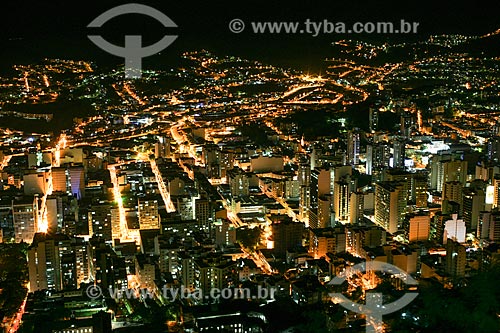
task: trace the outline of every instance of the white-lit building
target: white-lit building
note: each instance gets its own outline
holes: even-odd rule
[[[464,243],[466,239],[466,227],[465,223],[463,219],[458,219],[458,214],[453,214],[452,219],[445,222],[445,225],[443,239],[443,243],[446,244],[448,239],[451,239],[459,243]]]

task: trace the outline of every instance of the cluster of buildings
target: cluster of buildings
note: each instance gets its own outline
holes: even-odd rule
[[[434,96],[425,107],[406,95],[377,97],[367,109],[368,126],[351,127],[343,112],[333,112],[329,120],[338,130],[338,136],[305,138],[294,121],[279,121],[304,110],[312,113],[327,102],[315,99],[333,86],[344,87],[343,106],[368,99],[368,93],[335,77],[341,72],[330,73],[328,78],[315,78],[231,57],[218,58],[207,52],[186,53],[184,57],[194,65],[171,74],[187,85],[160,95],[127,81],[109,85],[106,92],[98,87],[118,74],[94,76],[88,63],[55,62],[45,66],[60,76],[71,67],[74,74],[87,75],[84,84],[99,102],[100,115],[76,120],[76,126],[56,138],[42,135],[27,136],[17,133],[2,138],[0,154],[0,242],[28,243],[29,288],[23,321],[38,327],[37,332],[125,332],[152,327],[154,321],[141,314],[160,308],[169,314],[161,325],[170,331],[201,332],[223,330],[230,332],[264,332],[272,326],[264,310],[268,303],[289,300],[302,307],[330,302],[328,281],[360,261],[388,262],[418,279],[425,279],[444,288],[458,288],[499,258],[500,224],[500,144],[497,114],[485,119],[483,111],[458,111],[457,102]],[[215,289],[248,288],[254,292],[258,286],[277,290],[276,299],[249,296],[239,302],[212,297],[169,300],[161,290],[176,288],[208,294]],[[24,99],[34,98],[33,92],[49,88],[53,78],[37,66],[18,67],[24,74]],[[378,78],[379,90],[401,83],[401,76],[414,69],[407,67],[375,70],[359,66],[359,78]],[[413,65],[427,73],[444,64],[421,61]],[[145,87],[160,80],[154,72],[144,78]],[[131,291],[128,298],[118,297],[112,290]],[[476,81],[472,87],[460,87],[457,95],[479,87]],[[87,291],[98,287],[103,292],[95,297]],[[337,328],[345,328],[351,319],[335,324]],[[395,124],[385,124],[382,119],[396,119]],[[258,92],[262,85],[277,86]],[[112,90],[119,102],[107,97]],[[397,290],[405,287],[391,280]],[[480,131],[470,129],[481,123]],[[47,311],[53,319],[46,322]]]

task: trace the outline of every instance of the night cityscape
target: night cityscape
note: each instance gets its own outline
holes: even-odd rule
[[[500,332],[500,22],[493,7],[472,4],[400,3],[327,3],[310,6],[297,2],[213,3],[149,1],[131,4],[123,1],[87,2],[75,10],[60,1],[8,4],[0,28],[0,333],[201,332],[247,333],[364,332]]]

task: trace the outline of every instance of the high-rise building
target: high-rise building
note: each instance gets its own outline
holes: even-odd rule
[[[333,200],[333,196],[331,194],[319,196],[318,201],[318,225],[314,226],[310,225],[311,228],[324,228],[332,226],[334,223]]]
[[[54,167],[51,169],[52,175],[52,184],[53,192],[60,192],[67,193],[68,191],[68,185],[67,181],[68,175],[69,173],[65,167]]]
[[[153,257],[142,254],[135,255],[135,271],[137,279],[140,284],[140,289],[147,289],[153,292],[156,288],[155,279],[156,281],[156,264]]]
[[[446,261],[445,272],[455,281],[465,276],[466,260],[466,250],[464,246],[459,243],[455,241],[450,239],[446,244]]]
[[[111,217],[111,226],[112,238],[113,242],[116,239],[120,239],[122,235],[121,234],[122,232],[120,222],[120,215],[119,208],[115,206],[112,206],[114,207],[110,209]]]
[[[464,185],[467,180],[467,171],[468,165],[467,161],[455,160],[453,161],[448,161],[444,162],[443,179],[442,184],[450,181],[457,181]]]
[[[444,175],[444,163],[451,160],[451,155],[447,154],[438,154],[433,155],[430,164],[431,164],[430,181],[430,189],[435,191],[441,192],[442,190]]]
[[[356,186],[356,180],[350,177],[350,175],[346,175],[335,182],[334,191],[334,199],[333,208],[335,212],[335,220],[343,222],[348,222],[350,218],[350,214],[349,212],[350,208],[350,204],[351,192],[355,190]]]
[[[379,115],[379,110],[375,107],[370,107],[369,110],[369,128],[371,132],[373,132],[377,131],[378,127]]]
[[[489,240],[492,242],[499,243],[500,241],[500,218],[499,214],[494,214],[496,215],[492,215],[492,219],[490,220],[489,229]]]
[[[310,226],[315,228],[319,227],[319,211],[318,213],[319,196],[329,195],[330,193],[331,172],[329,168],[316,168],[311,171],[310,186],[310,197],[309,218],[309,222]],[[327,211],[323,211],[324,213]]]
[[[331,194],[331,170],[328,168],[315,168],[311,173],[311,185],[315,190],[311,189],[311,193],[315,193],[315,197],[323,195]]]
[[[89,248],[89,259],[92,276],[97,284],[100,284],[104,289],[113,288],[122,290],[124,288],[128,288],[127,269],[125,262],[125,258],[117,255],[113,248],[102,239],[98,238],[91,238]],[[129,250],[128,253],[134,254],[136,248],[134,243],[132,243],[133,250]],[[121,246],[126,247],[118,241],[114,243],[117,249]]]
[[[35,171],[31,171],[23,175],[24,187],[24,195],[34,195],[36,194],[42,196],[46,194],[48,190],[50,174],[50,171],[43,171],[39,172]]]
[[[374,148],[373,144],[368,144],[366,147],[366,158],[365,171],[367,175],[372,175],[373,165]]]
[[[500,166],[488,164],[484,162],[479,162],[475,167],[475,178],[473,179],[479,179],[485,181],[492,181],[495,175],[500,174]]]
[[[390,251],[388,261],[395,266],[401,269],[409,274],[415,274],[417,270],[418,255],[417,251],[414,250],[409,247],[397,247]]]
[[[464,243],[466,238],[466,225],[463,219],[458,219],[458,214],[452,214],[452,220],[447,220],[444,224],[443,239],[443,243],[446,243],[450,239],[460,243]]]
[[[352,172],[353,170],[351,166],[347,165],[344,165],[340,166],[336,166],[331,169],[331,184],[332,188],[331,190],[333,193],[333,187],[335,182],[340,180],[342,178],[348,176],[346,175],[352,176]]]
[[[184,178],[185,177],[180,177],[176,175],[168,179],[167,187],[169,192],[171,196],[176,196],[185,195],[186,193],[186,182]]]
[[[163,136],[159,136],[158,138],[158,142],[155,143],[155,157],[156,159],[161,158],[170,158],[171,154],[171,151],[170,142],[168,138]]]
[[[12,201],[12,208],[13,222],[15,237],[15,242],[22,242],[31,243],[35,234],[38,230],[38,197],[28,197],[18,200]]]
[[[230,185],[231,193],[232,197],[247,196],[249,195],[249,177],[248,173],[239,168],[234,168],[234,169],[227,171],[228,184]]]
[[[362,192],[358,191],[356,192],[352,192],[350,196],[349,220],[349,223],[352,224],[360,222],[363,218],[364,214],[364,198],[365,194]]]
[[[492,180],[492,184],[494,188],[493,196],[493,201],[492,208],[496,208],[500,206],[500,174],[495,174]]]
[[[372,173],[374,168],[385,168],[389,166],[390,158],[390,147],[388,143],[380,142],[378,143],[374,143],[373,146],[372,151],[373,149],[372,158]]]
[[[100,237],[106,241],[112,241],[113,238],[112,233],[112,205],[103,201],[102,203],[98,204],[91,205],[88,211],[89,237]]]
[[[160,228],[160,221],[158,207],[158,200],[151,198],[138,198],[138,215],[140,228],[141,230],[158,229]]]
[[[379,225],[389,232],[394,233],[400,229],[403,224],[405,211],[407,203],[406,199],[405,186],[403,183],[386,181],[384,182],[380,182],[376,184],[375,195],[375,223]]]
[[[250,171],[255,173],[272,172],[276,172],[283,171],[284,167],[283,158],[282,156],[257,156],[250,159],[251,166],[250,164]]]
[[[452,160],[451,155],[443,154],[439,155],[433,155],[431,162],[431,175],[430,188],[439,192],[442,192],[444,183],[454,181],[459,181],[464,187],[467,180],[467,161],[456,160]]]
[[[214,222],[215,232],[215,244],[220,246],[221,245],[225,246],[232,245],[236,243],[236,230],[231,222],[227,220],[218,219],[218,220]]]
[[[351,165],[355,165],[359,164],[360,142],[360,134],[359,129],[356,128],[347,132],[347,153],[348,163]]]
[[[476,230],[479,219],[479,213],[485,209],[485,201],[486,197],[485,193],[482,189],[464,188],[463,191],[462,201],[463,205],[462,210],[462,216],[467,228],[470,230]]]
[[[84,157],[83,149],[81,148],[66,148],[60,151],[60,163],[61,165],[66,164],[82,164],[84,160],[85,155]]]
[[[208,144],[203,146],[203,150],[202,157],[205,163],[207,170],[207,177],[211,179],[216,178],[214,179],[221,178],[221,152],[218,145],[213,144]]]
[[[310,235],[309,249],[309,253],[316,259],[324,257],[329,253],[335,254],[338,253],[345,252],[347,243],[346,238],[346,233],[343,227],[335,227],[337,228],[332,228],[310,229],[309,233]]]
[[[180,276],[181,284],[187,289],[193,291],[197,286],[195,278],[196,273],[195,264],[195,259],[189,253],[183,252],[179,252],[179,261],[181,269],[180,270]]]
[[[428,176],[427,172],[422,172],[420,173],[416,173],[413,178],[412,187],[412,200],[418,208],[422,208],[427,207],[428,203]]]
[[[309,163],[305,162],[303,162],[299,164],[298,176],[299,186],[308,186],[310,185],[311,177],[311,169]]]
[[[82,238],[74,238],[71,245],[75,257],[76,279],[77,289],[81,283],[88,283],[91,277],[91,268],[89,254],[89,244]]]
[[[385,169],[385,176],[384,180],[389,181],[395,181],[400,183],[404,186],[405,196],[406,201],[412,201],[412,188],[413,178],[415,174],[410,172],[405,171],[401,169]]]
[[[398,138],[394,140],[393,145],[393,168],[404,168],[405,166],[405,147],[406,143],[405,139],[401,138]]]
[[[497,162],[500,161],[500,137],[496,136],[497,137],[490,138],[488,141],[487,154],[488,152],[488,159],[493,162]]]
[[[186,220],[194,220],[196,216],[195,213],[195,203],[196,197],[194,197],[189,195],[186,195],[182,196],[178,196],[175,198],[174,205],[176,209],[179,213],[181,215],[181,219]]]
[[[492,214],[499,215],[497,210],[496,210],[492,212],[488,211],[484,211],[480,213],[477,230],[477,234],[476,234],[479,239],[489,239],[490,220],[497,217],[492,217]]]
[[[405,237],[408,242],[427,241],[430,235],[430,216],[428,211],[423,211],[415,213],[406,215],[405,220]]]
[[[228,287],[230,283],[236,280],[237,273],[236,272],[236,261],[232,261],[230,257],[226,257],[219,254],[213,254],[195,261],[195,266],[196,276],[199,277],[197,282],[200,288],[203,293],[208,293],[212,290],[216,289],[221,290]]]
[[[484,165],[484,162],[475,166],[475,178],[473,179],[480,179],[486,181],[487,181],[493,178],[491,176],[490,178],[489,169],[489,168]]]
[[[83,166],[70,166],[68,173],[68,179],[70,186],[70,193],[79,200],[85,196],[85,174]]]
[[[305,222],[307,225],[309,222],[309,213],[311,200],[310,193],[310,186],[302,186],[300,187],[299,208],[299,220]]]
[[[202,197],[195,199],[195,218],[199,225],[203,227],[206,231],[210,231],[211,227],[211,224],[214,219],[214,213],[211,202],[207,199]]]
[[[282,197],[285,199],[295,198],[299,198],[300,194],[299,189],[300,191],[299,183],[297,179],[296,178],[298,177],[287,177],[284,182],[284,185]]]
[[[77,265],[77,259],[71,239],[65,235],[60,234],[52,235],[37,233],[34,237],[33,242],[28,250],[28,261],[30,284],[30,292],[44,289],[58,291],[66,289],[71,290],[78,288],[78,280],[84,280],[80,273],[85,274],[86,267],[85,255],[82,251],[78,253],[79,262]],[[79,245],[78,250],[84,250]]]
[[[169,240],[171,239],[162,238],[161,235],[159,239],[160,253],[158,263],[161,274],[171,273],[173,278],[180,280],[180,269],[181,269],[179,257],[179,252],[181,251],[181,247],[176,243]]]
[[[51,166],[53,157],[51,152],[44,152],[39,150],[35,153],[28,153],[28,168],[34,168],[42,166]]]
[[[448,215],[438,211],[434,215],[431,220],[430,237],[433,241],[435,241],[439,243],[443,243],[445,224],[445,222],[451,218],[452,217]]]
[[[460,182],[456,181],[450,181],[444,183],[442,195],[442,200],[452,201],[458,203],[462,206],[462,185]]]
[[[218,146],[214,144],[207,144],[203,146],[203,150],[202,155],[204,162],[207,167],[207,172],[210,166],[217,166],[220,171],[220,150]],[[208,176],[208,178],[218,178],[216,177],[212,177]]]
[[[401,169],[386,169],[385,171],[384,180],[389,181],[397,181],[403,183],[405,187],[406,196],[406,200],[414,204],[418,207],[427,207],[427,194],[428,190],[427,181],[427,176],[425,172],[421,172],[415,173],[405,171]]]
[[[57,195],[51,195],[47,196],[46,201],[47,218],[48,226],[47,233],[55,233],[61,231],[63,226],[64,211],[63,210],[63,200],[61,196],[56,194]]]
[[[304,224],[297,222],[292,222],[291,219],[286,219],[278,223],[273,223],[271,226],[274,243],[274,249],[277,254],[285,254],[288,249],[293,248],[302,244],[302,236],[304,229]]]
[[[346,225],[346,231],[347,251],[357,256],[365,256],[365,248],[375,248],[386,244],[386,231],[382,227],[376,226],[368,226],[350,225]]]
[[[308,161],[304,161],[299,164],[298,174],[297,177],[299,185],[299,212],[298,216],[299,220],[305,222],[308,226],[309,220],[310,199],[311,168]]]
[[[111,318],[111,314],[108,312],[101,311],[92,315],[93,326],[92,329],[92,333],[102,333],[111,332],[112,330]],[[86,332],[85,330],[80,330],[80,332]],[[90,332],[90,330],[88,331],[87,332]],[[70,329],[69,332],[71,332]]]
[[[227,171],[233,168],[234,167],[235,155],[233,151],[226,149],[225,149],[220,152],[220,178],[226,178],[227,176]]]
[[[401,115],[400,120],[400,131],[402,135],[406,138],[409,138],[411,134],[412,129],[415,123],[415,119],[414,115],[409,112],[406,112]]]
[[[444,183],[443,187],[442,202],[441,208],[443,213],[447,214],[452,213],[448,203],[452,202],[456,203],[462,207],[462,184],[457,181],[453,181]]]
[[[320,160],[320,156],[322,155],[322,148],[315,145],[312,146],[312,151],[310,155],[310,166],[311,170],[315,170],[314,169],[321,166]]]

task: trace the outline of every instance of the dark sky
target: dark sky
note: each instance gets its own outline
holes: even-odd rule
[[[117,44],[123,43],[123,34],[142,34],[145,44],[153,43],[166,33],[179,35],[175,43],[160,55],[147,60],[153,63],[163,62],[182,51],[206,48],[220,53],[241,55],[273,62],[283,61],[292,64],[307,64],[322,58],[328,51],[329,43],[339,37],[325,35],[314,37],[306,35],[257,35],[246,32],[235,34],[228,31],[228,22],[235,17],[248,21],[303,21],[307,19],[351,22],[362,21],[389,21],[398,22],[402,19],[420,22],[419,33],[423,36],[439,33],[460,33],[471,34],[484,33],[500,28],[500,20],[495,6],[484,2],[471,1],[439,1],[435,0],[405,1],[374,0],[370,1],[351,0],[347,1],[330,0],[322,1],[227,1],[157,0],[133,1],[155,7],[173,20],[180,28],[166,29],[153,19],[140,15],[125,15],[111,20],[99,31],[87,29],[87,24],[106,10],[129,1],[116,1],[42,0],[36,1],[10,1],[2,4],[0,15],[0,60],[4,67],[14,63],[28,62],[47,57],[94,59],[104,62],[120,63],[121,59],[107,54],[96,47],[85,36],[90,32],[96,33]],[[370,38],[386,38],[383,36],[370,36]]]

